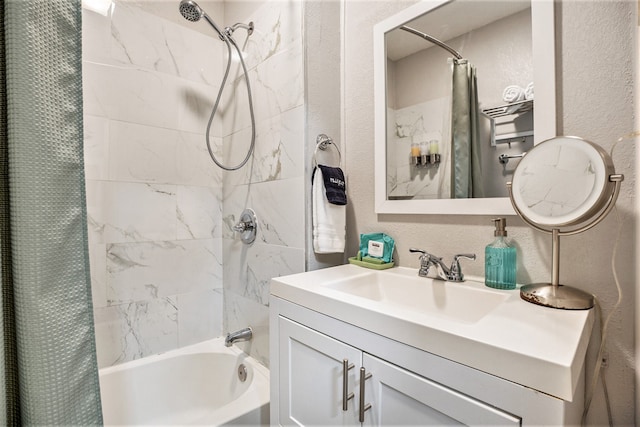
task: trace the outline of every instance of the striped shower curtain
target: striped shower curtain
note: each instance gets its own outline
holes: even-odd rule
[[[81,44],[81,0],[2,0],[0,10],[0,96],[0,245],[1,293],[0,337],[3,343],[0,361],[0,425],[94,425],[102,423],[94,334],[88,261],[83,159]]]

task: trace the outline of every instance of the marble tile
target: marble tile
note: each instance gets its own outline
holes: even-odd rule
[[[217,188],[177,186],[177,217],[178,221],[177,230],[177,239],[204,239],[222,236],[222,212],[221,189]]]
[[[116,120],[172,129],[178,129],[178,116],[179,106],[184,100],[185,95],[189,90],[187,81],[154,71],[137,68],[118,67],[92,63],[84,61],[83,66],[84,114],[106,117]]]
[[[109,179],[115,181],[159,183],[175,183],[177,172],[176,154],[179,141],[178,131],[114,120],[110,122],[109,133]]]
[[[101,117],[84,115],[83,120],[84,127],[84,148],[85,178],[95,180],[104,180],[108,179],[109,152],[109,123],[108,119]]]
[[[304,146],[304,107],[297,107],[282,114],[269,119],[258,122],[256,128],[256,141],[254,153],[250,161],[250,167],[234,173],[225,174],[225,185],[230,186],[299,177],[304,174],[303,160]],[[236,144],[236,140],[241,139],[246,140],[250,138],[250,131],[246,129],[225,139],[224,145],[226,152],[225,161],[238,163],[243,153],[240,153],[241,149],[234,151],[233,155],[229,153],[231,147],[242,146],[243,144]]]
[[[175,240],[177,233],[176,206],[177,202],[175,185],[158,185],[118,182],[98,181],[88,180],[86,184],[87,188],[87,205],[90,241],[94,243],[110,243],[133,242],[165,240]]]
[[[392,137],[392,146],[389,150],[394,153],[390,156],[392,167],[387,172],[387,181],[392,189],[390,194],[397,197],[412,196],[420,198],[430,198],[449,197],[449,177],[450,169],[442,163],[438,167],[418,168],[410,165],[410,150],[413,137],[417,135],[422,135],[422,140],[438,142],[439,152],[444,159],[449,159],[448,145],[441,142],[446,138],[443,130],[449,126],[450,118],[446,108],[450,101],[450,97],[443,97],[419,104],[387,112],[392,116],[390,120],[395,131]]]
[[[263,62],[279,52],[287,48],[292,44],[299,43],[302,35],[302,16],[303,2],[294,0],[292,1],[267,1],[259,4],[259,6],[248,13],[242,9],[242,4],[228,3],[225,12],[226,17],[234,22],[254,22],[254,33],[248,38],[242,33],[238,32],[234,34],[238,43],[246,54],[247,67],[250,69]]]
[[[89,61],[97,63],[110,64],[111,60],[109,52],[110,36],[110,17],[108,14],[105,16],[82,7],[82,57],[83,61]]]
[[[246,128],[242,130],[223,138],[222,151],[223,164],[233,167],[237,167],[246,157],[251,147],[252,132],[251,128]],[[237,181],[241,183],[248,182],[248,178],[251,174],[251,172],[255,166],[255,154],[252,154],[247,162],[247,165],[237,170],[229,172],[223,172],[224,177],[238,177]],[[257,128],[256,130],[254,149],[259,145],[260,138],[257,134]],[[226,186],[227,180],[224,180]]]
[[[151,300],[95,309],[96,341],[99,367],[110,366],[177,348],[178,340],[177,308],[175,301],[170,298],[162,298]]]
[[[179,346],[181,347],[218,337],[222,335],[223,293],[221,289],[217,289],[185,294],[181,294],[176,297],[178,310],[178,330]]]
[[[106,244],[89,244],[90,275],[91,279],[92,302],[94,308],[105,307],[107,306],[107,271],[106,248]]]
[[[161,298],[173,295],[210,290],[222,287],[222,245],[220,239],[206,239],[201,240],[189,240],[115,244],[107,246],[107,297],[110,305]]]
[[[143,11],[134,5],[129,5],[123,2],[118,2],[114,10],[111,26],[111,41],[110,52],[115,61],[119,63],[170,74],[202,83],[217,85],[220,80],[222,71],[219,63],[222,56],[222,43],[216,38],[202,34],[174,24]],[[176,6],[176,15],[179,13]]]
[[[221,65],[226,47],[212,30],[210,35],[205,35],[201,33],[178,26],[167,25],[165,29],[166,37],[166,45],[176,63],[178,76],[196,82],[218,87],[223,77],[224,69]]]
[[[177,113],[177,125],[179,130],[203,134],[205,133],[218,92],[218,86],[210,86],[181,79],[180,80],[173,78],[174,82],[171,86],[171,90],[175,92],[171,97],[175,97]],[[215,137],[221,137],[223,128],[221,121],[224,117],[224,110],[219,109],[216,113],[210,132],[210,136]]]
[[[291,274],[303,272],[305,267],[304,250],[300,248],[292,248],[256,243],[249,246],[243,244],[238,240],[225,239],[224,244],[225,261],[224,265],[225,291],[230,291],[263,305],[268,305],[271,278]]]
[[[553,141],[535,151],[531,151],[525,161],[521,163],[522,173],[518,175],[519,184],[513,191],[525,205],[524,213],[529,216],[536,215],[544,220],[548,218],[567,216],[571,218],[578,213],[584,212],[593,199],[594,193],[604,176],[603,168],[599,167],[600,157],[593,148],[588,153],[576,143],[562,145]],[[562,181],[562,185],[556,184]]]
[[[254,96],[254,105],[256,117],[263,119],[270,118],[296,107],[303,105],[304,97],[304,81],[302,47],[296,43],[288,49],[273,56],[249,72],[251,85]]]
[[[230,74],[229,80],[225,86],[220,104],[221,117],[223,117],[222,128],[222,136],[227,136],[251,126],[251,118],[249,106],[249,99],[246,81],[243,72]],[[260,120],[263,116],[259,115],[256,106],[256,91],[251,76],[254,71],[249,71],[249,82],[251,90],[252,102],[254,113],[254,117],[256,121]]]
[[[252,208],[256,213],[258,225],[257,241],[269,244],[299,248],[304,247],[304,216],[304,177],[237,186],[230,189],[225,188],[223,219],[224,224],[223,228],[224,236],[232,239],[236,238],[231,228],[237,221],[242,211],[246,207]]]
[[[204,135],[199,133],[180,132],[176,158],[177,165],[176,180],[177,184],[185,185],[206,186],[219,189],[222,185],[222,170],[213,163],[208,152]],[[211,143],[214,154],[221,156],[222,138],[211,138]]]

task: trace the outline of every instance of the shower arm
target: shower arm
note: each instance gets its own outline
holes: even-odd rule
[[[241,28],[247,30],[248,35],[252,34],[254,30],[254,24],[252,20],[249,24],[239,23],[234,24],[230,27],[225,27],[224,31],[227,36],[231,36],[236,29]]]
[[[398,28],[405,31],[418,36],[446,50],[452,54],[455,58],[459,60],[463,59],[462,55],[452,48],[443,42],[429,35],[405,25]]]

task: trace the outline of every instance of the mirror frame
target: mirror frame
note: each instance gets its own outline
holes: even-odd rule
[[[508,197],[455,199],[388,200],[387,195],[386,132],[386,57],[385,34],[416,17],[455,0],[426,0],[411,6],[375,25],[373,29],[375,125],[375,175],[375,213],[380,214],[453,214],[476,215],[516,215]],[[531,0],[533,73],[535,85],[534,118],[534,145],[556,136],[555,16],[553,0]]]

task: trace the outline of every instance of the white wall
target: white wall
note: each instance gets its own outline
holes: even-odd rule
[[[488,216],[375,215],[373,183],[376,172],[372,170],[373,158],[374,122],[372,25],[411,5],[414,1],[391,1],[365,2],[346,0],[344,45],[345,53],[344,131],[349,189],[348,252],[357,252],[359,233],[382,231],[396,238],[397,256],[400,265],[418,268],[418,258],[407,252],[410,247],[424,248],[450,260],[455,253],[474,252],[479,255],[477,261],[464,263],[467,274],[484,275],[484,246],[492,240],[492,224]],[[637,52],[635,2],[582,2],[564,1],[557,6],[558,133],[581,136],[609,149],[618,137],[634,129],[634,59]],[[618,146],[614,155],[617,170],[626,176],[618,207],[625,224],[616,261],[624,295],[623,303],[612,318],[608,340],[609,366],[606,371],[615,425],[632,425],[634,418],[634,312],[635,258],[634,233],[636,224],[635,195],[635,146],[629,141]],[[561,282],[596,293],[607,315],[617,298],[610,262],[616,231],[615,214],[587,233],[562,239]],[[550,280],[550,238],[528,228],[517,217],[508,217],[508,229],[518,248],[518,281],[524,283]],[[594,426],[607,423],[601,386],[599,386],[588,422]],[[592,344],[587,363],[593,368],[595,348]]]

